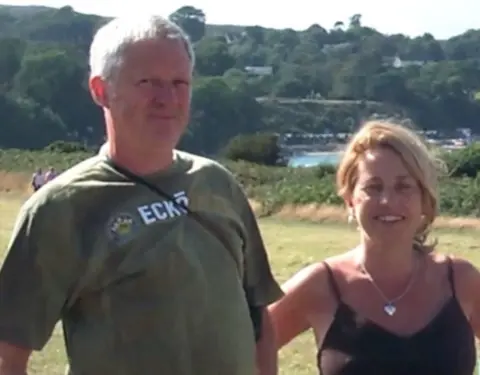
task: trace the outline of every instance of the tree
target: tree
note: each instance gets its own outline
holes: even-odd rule
[[[361,18],[362,18],[361,14],[355,14],[350,17],[349,25],[349,29],[357,29],[362,27],[361,22]]]
[[[88,122],[93,121],[98,122],[98,112],[94,110],[91,98],[86,88],[86,69],[75,56],[62,49],[51,49],[47,52],[36,54],[26,54],[14,81],[14,90],[22,96],[31,98],[36,102],[58,114],[67,126],[67,131],[69,135],[88,141],[92,141],[99,138],[99,130],[103,128],[99,125],[95,131]]]
[[[273,166],[281,163],[280,149],[277,135],[269,133],[258,133],[260,134],[242,135],[238,135],[232,138],[228,143],[223,152],[223,156],[228,159],[235,161],[239,161],[240,160],[260,164]]]
[[[194,87],[192,97],[192,118],[189,130],[182,142],[181,148],[210,155],[215,154],[222,148],[226,141],[236,135],[243,133],[252,133],[262,128],[261,109],[255,99],[239,89],[232,89],[223,78],[217,77],[199,78]]]
[[[196,44],[195,52],[196,50],[196,69],[199,74],[203,76],[222,76],[226,71],[234,66],[235,61],[229,52],[226,40],[222,37],[205,37]]]
[[[26,41],[18,38],[4,37],[6,38],[0,38],[0,90],[10,91],[13,87],[13,78],[20,68],[23,56],[26,46]]]
[[[269,29],[261,26],[206,25],[205,12],[187,4],[171,14],[170,18],[185,30],[193,42],[197,58],[190,125],[181,147],[209,155],[217,154],[229,140],[239,134],[268,133],[320,133],[328,129],[334,133],[351,131],[363,120],[371,116],[406,118],[411,119],[421,128],[437,130],[444,134],[456,134],[457,127],[467,127],[478,133],[480,113],[480,30],[470,30],[446,40],[437,40],[429,33],[413,38],[401,34],[387,35],[365,25],[359,13],[335,23],[332,29],[316,23],[302,31]],[[93,104],[86,85],[88,50],[93,34],[108,18],[77,13],[70,7],[58,9],[3,6],[0,10],[0,141],[3,147],[17,147],[42,148],[54,141],[77,142],[93,146],[104,140],[101,111]],[[318,138],[306,139],[301,142],[319,142]]]
[[[196,42],[202,39],[205,34],[206,17],[202,10],[199,9],[192,6],[183,6],[172,13],[169,17],[172,21],[179,25],[189,36],[192,42]]]

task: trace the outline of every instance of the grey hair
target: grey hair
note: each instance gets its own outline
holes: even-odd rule
[[[191,70],[193,71],[195,64],[195,57],[193,47],[187,34],[175,23],[161,16],[132,17],[128,17],[115,18],[100,28],[94,36],[90,49],[89,63],[91,76],[99,76],[107,80],[111,78],[123,61],[125,49],[138,42],[155,39],[180,39],[184,45],[190,60]]]

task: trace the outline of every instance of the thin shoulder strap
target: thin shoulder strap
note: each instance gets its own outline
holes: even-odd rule
[[[456,298],[455,287],[454,277],[453,262],[450,256],[447,256],[448,277],[448,279],[451,289],[453,297]]]
[[[334,294],[334,295],[338,302],[342,301],[341,300],[341,295],[339,290],[338,285],[335,279],[333,271],[329,264],[325,261],[321,262],[323,263],[327,271],[328,278],[330,286]]]

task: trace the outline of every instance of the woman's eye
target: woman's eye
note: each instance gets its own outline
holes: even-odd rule
[[[410,191],[413,187],[412,185],[408,184],[400,184],[397,188],[398,190],[403,192]]]
[[[375,184],[373,185],[367,185],[364,189],[365,191],[370,192],[380,192],[382,190],[382,186],[380,185]]]

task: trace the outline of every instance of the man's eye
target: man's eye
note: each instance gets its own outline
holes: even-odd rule
[[[176,85],[188,85],[189,83],[188,81],[182,80],[175,80],[174,83]]]
[[[139,86],[140,85],[143,85],[152,84],[152,80],[148,79],[142,79],[138,81]]]

